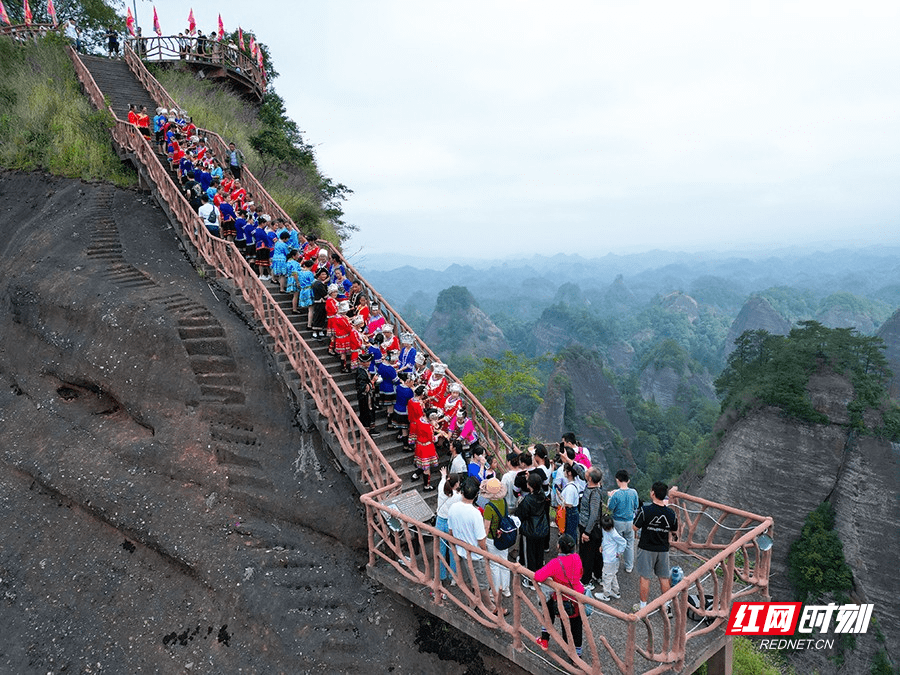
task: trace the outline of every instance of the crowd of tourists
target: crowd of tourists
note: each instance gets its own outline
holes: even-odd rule
[[[545,596],[551,622],[563,611],[568,620],[560,626],[565,640],[568,625],[577,654],[581,655],[584,612],[572,596],[558,597],[544,582],[549,579],[578,593],[592,593],[597,600],[609,602],[621,599],[618,577],[620,567],[626,574],[639,573],[639,601],[631,608],[636,612],[648,603],[651,579],[657,578],[662,594],[670,589],[669,545],[677,529],[677,517],[668,504],[669,486],[658,482],[651,487],[650,501],[642,505],[625,469],[615,473],[616,489],[604,492],[602,471],[592,465],[590,449],[580,445],[573,433],[566,433],[552,454],[543,443],[534,444],[524,451],[513,451],[507,458],[508,471],[497,470],[496,461],[477,444],[464,451],[451,431],[449,435],[448,467],[441,467],[436,527],[477,548],[475,552],[458,545],[454,557],[442,541],[440,578],[454,585],[457,577],[480,589],[482,602],[491,612],[506,614],[502,598],[511,596],[509,568],[497,562],[487,563],[482,551],[509,560],[511,556],[534,574],[534,582],[523,576],[523,586]],[[537,643],[544,650],[549,648],[550,633],[545,626]],[[434,434],[443,434],[441,413],[434,418]],[[555,556],[545,563],[553,539],[556,528]],[[457,559],[462,567],[457,576]]]
[[[583,613],[573,597],[559,597],[541,582],[551,580],[578,593],[590,592],[605,603],[620,599],[618,570],[640,575],[638,610],[648,603],[651,579],[657,578],[663,594],[670,588],[669,544],[677,529],[677,517],[668,504],[668,485],[654,483],[649,502],[642,505],[625,469],[615,473],[616,489],[604,493],[602,473],[573,433],[566,433],[552,451],[540,443],[508,453],[503,471],[496,456],[482,445],[459,383],[449,381],[445,364],[430,362],[416,348],[413,333],[396,334],[394,326],[368,297],[359,280],[349,278],[340,256],[319,245],[316,236],[303,234],[290,222],[264,214],[241,183],[244,155],[231,143],[225,157],[216,157],[184,111],[159,109],[151,122],[145,110],[132,109],[128,119],[147,135],[152,127],[160,152],[165,152],[181,189],[210,233],[235,243],[262,280],[293,296],[291,312],[305,318],[314,340],[327,342],[329,352],[341,360],[343,371],[354,374],[359,420],[373,438],[379,436],[379,416],[414,460],[413,481],[421,478],[423,491],[438,491],[436,527],[480,551],[457,545],[454,556],[445,540],[441,542],[440,580],[455,586],[457,577],[479,589],[484,606],[493,613],[509,613],[502,600],[511,596],[509,567],[484,559],[483,551],[509,561],[510,554],[532,573],[537,586],[526,576],[522,583],[531,591],[544,592],[551,621],[564,611],[568,620],[561,626],[564,639],[568,625],[577,653],[581,654]],[[549,632],[544,626],[537,645],[549,649]],[[553,541],[552,529],[556,529],[555,556],[545,563]]]

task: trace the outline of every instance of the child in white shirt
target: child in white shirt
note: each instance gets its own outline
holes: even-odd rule
[[[614,529],[614,522],[610,514],[604,514],[600,522],[603,531],[602,544],[603,569],[602,578],[602,594],[594,596],[599,600],[608,602],[611,598],[620,599],[620,591],[617,576],[619,565],[619,560],[626,547],[626,540]]]

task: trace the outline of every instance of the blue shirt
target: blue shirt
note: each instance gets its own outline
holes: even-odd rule
[[[608,507],[612,514],[613,520],[623,522],[632,522],[636,511],[639,505],[639,498],[636,490],[630,488],[625,489],[619,489],[609,498]]]

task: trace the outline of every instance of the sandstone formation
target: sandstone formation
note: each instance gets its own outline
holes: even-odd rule
[[[619,393],[605,375],[598,358],[580,350],[570,350],[560,360],[550,378],[543,403],[533,417],[530,434],[533,438],[556,443],[566,431],[573,431],[582,443],[592,449],[592,459],[603,470],[605,483],[613,488],[612,473],[621,468],[634,469],[627,452],[623,452],[621,440],[634,438],[636,432]]]
[[[890,395],[896,400],[900,400],[900,310],[897,310],[881,327],[876,334],[885,342],[885,355],[893,374],[892,380],[890,384]]]
[[[798,538],[806,516],[826,499],[836,508],[838,532],[844,545],[845,556],[854,573],[853,600],[874,603],[879,624],[896,658],[896,647],[900,642],[900,614],[896,601],[895,567],[900,551],[897,524],[900,520],[900,502],[897,495],[900,484],[900,445],[872,437],[856,435],[849,430],[847,405],[853,396],[851,385],[842,377],[826,372],[812,378],[808,389],[815,408],[829,417],[829,424],[813,425],[787,419],[776,408],[753,411],[729,427],[703,478],[687,488],[691,493],[774,518],[776,544],[772,554],[771,595],[774,600],[794,600],[787,573],[787,556],[791,543]],[[872,634],[858,645],[859,654],[848,657],[842,669],[825,658],[797,662],[798,672],[845,673],[869,673],[871,650],[879,648]]]
[[[791,328],[790,322],[785,319],[763,298],[754,295],[746,302],[732,324],[727,334],[724,349],[725,358],[734,350],[734,340],[748,330],[764,330],[774,335],[787,335]]]
[[[139,193],[44,175],[0,173],[0,201],[5,205],[0,288],[0,546],[0,673],[170,672],[447,672],[447,664],[416,648],[417,614],[398,597],[384,592],[361,571],[367,562],[365,517],[353,484],[333,464],[318,435],[298,428],[294,410],[261,339],[229,306],[228,293],[189,265],[166,218]]]
[[[497,358],[510,349],[504,334],[478,306],[467,289],[456,286],[445,290],[439,295],[436,307],[424,331],[423,340],[443,357],[448,359],[458,355],[464,355],[479,358]]]

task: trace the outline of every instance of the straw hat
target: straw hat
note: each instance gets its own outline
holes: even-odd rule
[[[495,477],[484,481],[480,485],[480,494],[490,500],[505,498],[507,493],[507,486]]]

